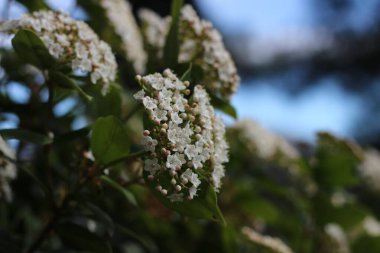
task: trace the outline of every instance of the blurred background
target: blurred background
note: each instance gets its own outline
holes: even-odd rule
[[[236,107],[240,118],[253,118],[269,129],[295,141],[314,142],[316,131],[329,131],[339,136],[353,138],[362,144],[380,146],[380,109],[380,81],[379,77],[380,57],[380,15],[380,0],[265,0],[196,0],[187,2],[193,4],[203,18],[210,20],[223,34],[225,42],[237,64],[242,80],[241,87],[232,100],[232,104]],[[18,2],[27,2],[32,0],[11,1],[0,0],[0,13],[2,19],[18,17],[27,10]],[[85,19],[85,14],[76,5],[75,0],[49,0],[49,5],[56,9],[63,10],[78,18]],[[160,0],[140,1],[131,1],[136,11],[140,7],[151,8],[166,16],[170,11],[170,0]],[[15,97],[21,101],[28,94],[23,94],[23,90],[15,84],[11,88]],[[3,38],[0,43],[6,44],[10,42]],[[233,122],[227,118],[227,122]]]

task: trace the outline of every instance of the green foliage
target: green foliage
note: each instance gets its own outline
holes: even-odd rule
[[[54,65],[55,61],[53,57],[49,53],[43,42],[41,40],[33,31],[22,29],[17,32],[15,36],[12,40],[12,44],[19,57],[26,62],[34,65],[42,69],[49,69]]]
[[[235,108],[227,101],[217,96],[210,92],[211,102],[213,106],[230,116],[235,119],[237,119],[238,116]]]
[[[355,170],[359,163],[360,159],[359,155],[354,146],[347,141],[338,139],[327,133],[320,133],[318,136],[318,148],[316,152],[317,162],[315,173],[318,180],[323,185],[331,187],[336,186],[352,186],[359,183]]]
[[[122,122],[113,116],[107,116],[98,118],[92,127],[91,144],[91,149],[97,162],[105,165],[116,160],[121,158],[129,153],[130,143],[129,137],[126,129]]]
[[[64,243],[68,245],[74,249],[87,251],[97,253],[111,253],[112,251],[110,244],[105,240],[100,237],[94,233],[91,232],[87,229],[79,225],[71,223],[64,223],[57,226],[56,231]]]
[[[168,198],[164,196],[156,190],[154,184],[149,184],[152,192],[156,198],[160,200],[162,204],[169,208],[174,210],[183,215],[199,219],[204,219],[217,221],[224,225],[225,225],[225,221],[222,213],[218,206],[216,194],[213,188],[207,182],[203,181],[200,188],[199,192],[199,196],[195,197],[192,201],[176,202],[171,202]]]
[[[101,180],[103,181],[112,187],[123,195],[127,201],[133,205],[137,206],[137,202],[133,194],[125,188],[123,187],[118,183],[109,177],[105,176],[101,176]]]
[[[53,139],[45,135],[28,130],[24,129],[2,129],[1,131],[0,129],[0,134],[3,138],[8,139],[16,139],[25,142],[27,142],[39,145],[44,145],[49,144],[53,142]]]
[[[165,42],[164,51],[164,61],[166,66],[173,69],[177,66],[178,62],[179,50],[179,39],[178,35],[179,31],[179,25],[180,11],[183,4],[183,0],[173,0],[172,3],[171,17],[172,19],[170,28]]]

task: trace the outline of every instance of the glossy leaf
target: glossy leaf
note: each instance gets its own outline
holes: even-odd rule
[[[50,71],[49,74],[49,82],[50,82],[54,85],[56,85],[60,87],[68,89],[72,89],[76,90],[81,97],[85,100],[89,102],[92,100],[92,97],[85,92],[84,92],[82,88],[78,86],[78,84],[72,79],[68,76],[61,72],[57,71]]]
[[[173,0],[172,3],[171,16],[172,20],[171,24],[166,40],[164,48],[164,61],[167,67],[174,69],[178,62],[179,50],[179,40],[178,36],[179,30],[179,25],[180,11],[182,7],[183,3],[183,0]]]
[[[127,155],[129,152],[130,144],[130,140],[125,127],[120,120],[113,116],[106,117],[99,117],[92,127],[91,144],[91,149],[97,162],[99,162],[102,164],[107,164],[122,157]]]
[[[44,44],[38,36],[33,32],[29,30],[23,29],[17,32],[15,36],[12,40],[12,44],[19,57],[26,62],[34,65],[42,69],[48,69],[54,66],[55,61]]]
[[[101,176],[101,180],[106,183],[119,192],[125,197],[128,202],[136,206],[137,206],[137,202],[133,194],[118,183],[109,177],[107,176]]]
[[[181,79],[183,81],[191,81],[192,71],[192,64],[190,63],[188,68],[182,76]]]
[[[237,119],[237,113],[235,108],[227,101],[209,92],[209,93],[211,100],[212,105],[223,112],[232,117],[235,119]]]

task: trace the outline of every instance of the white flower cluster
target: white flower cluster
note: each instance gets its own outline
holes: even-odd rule
[[[363,179],[365,180],[369,187],[375,191],[379,191],[380,193],[380,154],[377,150],[373,149],[368,149],[364,154],[364,158],[362,162],[359,167],[359,172]]]
[[[201,83],[205,85],[211,91],[227,99],[236,92],[240,82],[236,67],[229,53],[225,47],[220,33],[213,27],[211,23],[200,19],[193,8],[189,5],[185,5],[181,10],[181,14],[179,28],[180,48],[179,63],[186,63],[191,62],[200,66],[204,73],[204,77]],[[158,59],[162,58],[164,44],[170,25],[170,18],[162,18],[153,12],[146,10],[142,10],[139,15],[143,25],[143,33],[147,45],[156,51]]]
[[[241,231],[244,236],[249,240],[254,243],[261,245],[273,251],[273,252],[282,253],[290,253],[294,252],[289,248],[289,246],[284,243],[281,239],[270,236],[260,234],[254,230],[248,227],[243,227]]]
[[[135,98],[143,104],[153,125],[150,129],[144,130],[143,144],[145,149],[149,154],[144,160],[144,170],[148,175],[148,180],[157,182],[157,188],[163,195],[167,195],[172,202],[182,201],[185,194],[189,200],[194,198],[201,183],[201,177],[209,178],[217,191],[221,185],[221,179],[224,175],[224,163],[228,161],[228,146],[224,138],[225,127],[221,119],[216,116],[213,108],[210,103],[209,96],[202,86],[196,85],[193,91],[189,90],[190,82],[180,80],[168,68],[162,75],[158,73],[136,78],[144,89],[135,94]]]
[[[165,43],[167,33],[170,25],[171,19],[170,17],[162,18],[154,12],[148,9],[139,9],[138,15],[141,22],[142,28],[142,32],[145,42],[148,51],[152,51],[156,58],[161,59],[163,56],[163,50]]]
[[[132,63],[136,73],[141,74],[145,72],[145,66],[147,58],[146,54],[143,47],[143,40],[139,28],[133,15],[132,8],[129,2],[125,0],[101,0],[100,3],[104,9],[107,17],[110,21],[115,30],[116,34],[121,38],[122,43],[122,47],[126,55],[127,60]]]
[[[17,175],[17,170],[15,165],[6,158],[8,158],[15,159],[15,155],[13,151],[8,147],[6,143],[2,138],[0,135],[0,197],[4,197],[9,202],[12,198],[12,194],[11,189],[9,185],[9,181],[15,179]]]
[[[25,29],[29,29],[35,32],[42,40],[52,56],[63,62],[69,62],[73,70],[78,70],[90,73],[91,81],[94,84],[100,81],[103,86],[103,91],[106,92],[108,88],[109,82],[115,79],[117,66],[115,58],[108,44],[101,40],[91,28],[84,22],[75,20],[66,14],[58,12],[48,11],[38,11],[23,16],[20,20],[14,21],[6,21],[1,26],[0,31],[14,31],[21,28]]]
[[[265,160],[270,160],[274,158],[278,154],[279,154],[289,159],[296,159],[300,157],[299,152],[287,141],[283,138],[274,134],[261,126],[256,122],[252,120],[239,120],[231,129],[236,136],[251,152],[252,154],[256,154],[258,158]]]
[[[324,230],[327,235],[332,241],[331,240],[332,245],[330,245],[330,249],[332,247],[334,250],[334,252],[341,253],[348,253],[350,252],[348,240],[346,234],[340,225],[334,223],[330,223],[326,225],[325,224]]]
[[[239,86],[240,80],[236,67],[229,53],[225,47],[220,33],[215,29],[211,23],[200,19],[191,5],[185,5],[181,11],[180,34],[181,46],[179,60],[181,62],[188,62],[192,61],[196,64],[200,65],[204,72],[204,79],[201,81],[206,84],[207,88],[220,95],[225,98],[228,98],[235,93]]]
[[[371,236],[376,237],[380,236],[380,223],[375,217],[371,216],[366,216],[368,217],[365,217],[362,223],[363,228],[366,233]]]

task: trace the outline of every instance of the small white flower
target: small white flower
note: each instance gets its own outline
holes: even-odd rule
[[[142,141],[142,145],[143,145],[145,150],[148,151],[153,152],[155,151],[155,147],[156,147],[158,143],[157,140],[156,140],[149,136],[143,136]]]
[[[185,153],[189,160],[191,160],[198,155],[198,150],[195,145],[187,145],[185,151]]]
[[[147,96],[143,98],[142,101],[144,106],[148,109],[152,110],[156,108],[157,108],[157,101],[154,99],[150,97]]]
[[[153,158],[155,159],[146,159],[144,162],[144,170],[150,173],[150,175],[155,175],[157,171],[161,170],[160,169],[160,166],[157,158]]]
[[[142,100],[144,98],[145,92],[144,90],[142,90],[138,91],[138,92],[134,94],[134,98],[137,100]]]
[[[184,155],[182,154],[176,153],[172,155],[169,155],[167,158],[166,167],[170,169],[176,170],[179,166],[179,169],[185,162]]]

